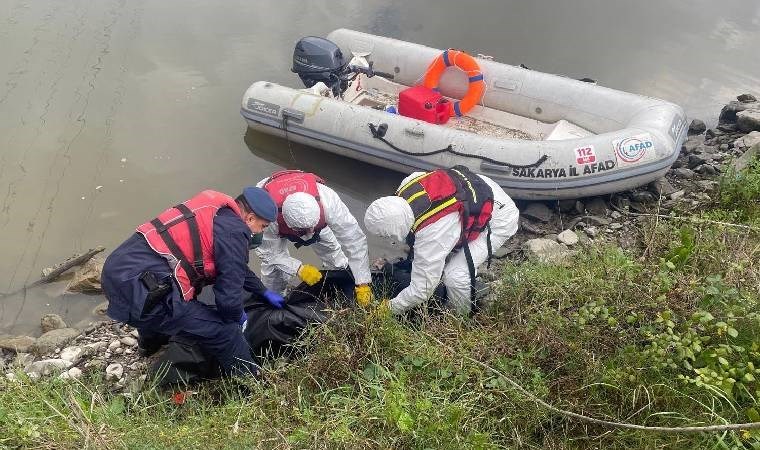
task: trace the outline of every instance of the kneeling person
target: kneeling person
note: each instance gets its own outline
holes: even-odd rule
[[[297,275],[310,286],[316,283],[322,278],[319,269],[290,256],[287,242],[293,242],[296,247],[310,246],[320,259],[325,269],[340,269],[350,267],[356,286],[356,299],[359,304],[366,305],[371,301],[371,278],[366,237],[356,220],[335,191],[325,185],[323,180],[314,174],[295,170],[284,170],[273,174],[256,185],[270,193],[278,208],[277,220],[271,223],[264,232],[261,246],[255,250],[261,261],[262,280],[269,289],[282,293],[293,276]]]
[[[474,306],[474,284],[477,267],[488,259],[492,251],[502,246],[517,231],[519,212],[511,198],[491,178],[475,174],[461,165],[447,170],[441,169],[430,172],[416,172],[405,178],[394,196],[383,197],[371,203],[363,219],[369,233],[409,244],[412,257],[411,284],[389,301],[389,309],[395,314],[400,314],[428,300],[443,277],[448,299],[445,306],[461,314],[468,314]]]
[[[276,208],[270,196],[262,189],[249,187],[236,199],[219,192],[207,190],[176,206],[166,210],[156,218],[139,226],[134,234],[108,256],[102,272],[102,285],[109,302],[107,313],[111,318],[138,328],[141,351],[148,354],[157,350],[156,340],[159,336],[186,335],[197,342],[205,353],[217,358],[225,374],[248,374],[257,370],[240,328],[243,311],[243,290],[261,295],[269,301],[282,299],[279,295],[267,291],[261,281],[248,267],[249,247],[252,233],[258,233],[276,218]],[[207,284],[213,284],[216,309],[196,300],[200,290]]]

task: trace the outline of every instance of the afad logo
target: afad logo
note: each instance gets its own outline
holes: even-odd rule
[[[648,151],[654,147],[654,144],[649,134],[643,134],[624,139],[616,142],[614,145],[617,156],[623,161],[629,163],[635,163],[642,159]]]

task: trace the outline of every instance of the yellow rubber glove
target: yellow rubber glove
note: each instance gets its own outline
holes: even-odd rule
[[[370,286],[366,284],[356,286],[355,291],[355,297],[357,302],[361,307],[366,308],[370,304],[373,299],[373,295]]]
[[[298,271],[298,276],[306,283],[310,286],[312,286],[317,283],[322,279],[322,275],[318,268],[314,266],[306,264],[302,264]]]

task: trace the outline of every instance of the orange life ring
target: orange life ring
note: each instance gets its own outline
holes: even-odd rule
[[[451,66],[455,66],[467,74],[469,81],[469,87],[467,92],[461,100],[450,103],[450,116],[462,116],[468,112],[480,101],[485,89],[485,85],[484,78],[479,66],[474,58],[465,52],[453,49],[448,49],[441,54],[430,66],[424,75],[423,85],[431,89],[438,91],[439,89],[438,85],[441,76],[446,69]]]

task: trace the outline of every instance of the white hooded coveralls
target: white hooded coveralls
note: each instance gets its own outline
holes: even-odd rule
[[[446,306],[463,315],[470,313],[470,276],[464,251],[458,251],[452,254],[461,236],[462,229],[460,213],[453,212],[422,228],[415,233],[414,252],[410,285],[390,301],[390,309],[395,314],[400,314],[424,302],[431,297],[442,276],[447,290],[448,299]],[[496,183],[486,176],[479,175],[493,190],[494,208],[490,222],[492,251],[498,249],[517,231],[519,215],[519,211],[510,197]],[[476,270],[488,258],[487,237],[488,233],[484,230],[469,246]],[[414,172],[401,182],[399,189],[414,178],[425,172]],[[402,239],[410,230],[395,230],[396,239]]]
[[[366,236],[354,217],[335,191],[325,185],[318,183],[319,200],[323,208],[326,226],[320,233],[320,240],[309,246],[320,259],[325,269],[337,269],[350,267],[355,280],[356,285],[371,283]],[[293,276],[296,276],[302,262],[289,254],[288,239],[280,236],[277,222],[273,221],[263,232],[262,243],[255,251],[261,262],[262,281],[267,288],[279,293],[283,292]],[[257,183],[257,187],[262,187],[270,178],[266,178]]]

